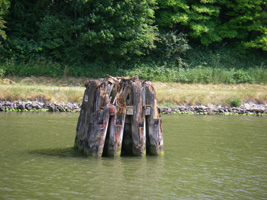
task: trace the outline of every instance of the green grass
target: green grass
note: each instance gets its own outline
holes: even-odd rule
[[[38,59],[31,59],[27,61],[18,61],[14,59],[8,59],[0,61],[0,78],[4,76],[18,76],[22,77],[37,76],[44,76],[57,78],[61,78],[66,76],[79,77],[83,77],[98,78],[106,76],[107,73],[110,73],[114,75],[118,75],[120,70],[113,66],[104,65],[95,63],[86,63],[71,65],[63,63],[59,63],[45,58],[40,58]]]
[[[21,60],[17,60],[13,58],[9,59],[1,59],[0,66],[0,78],[7,76],[18,76],[22,77],[37,76],[44,76],[57,78],[68,77],[82,77],[99,78],[104,77],[108,74],[115,76],[132,76],[139,75],[140,79],[145,79],[153,81],[168,82],[202,84],[241,84],[245,83],[254,84],[267,84],[267,52],[252,51],[243,53],[234,46],[226,45],[213,45],[208,47],[198,46],[193,46],[184,56],[184,58],[179,60],[179,63],[175,62],[175,58],[162,60],[162,57],[156,57],[152,55],[145,57],[136,58],[129,62],[123,61],[115,61],[107,63],[94,62],[90,62],[78,60],[73,63],[61,63],[41,57],[35,59]]]
[[[199,66],[192,68],[184,68],[161,66],[146,64],[141,64],[141,66],[123,70],[124,69],[102,67],[93,64],[81,67],[74,66],[70,67],[51,62],[40,62],[40,61],[24,63],[19,64],[12,60],[7,62],[0,64],[0,78],[5,76],[3,75],[24,77],[35,76],[41,76],[56,77],[60,78],[68,76],[97,78],[104,77],[108,74],[115,76],[133,76],[138,75],[141,79],[153,81],[168,82],[203,84],[239,84],[243,83],[256,84],[267,84],[267,68],[265,65],[252,67],[244,69],[230,68],[214,68],[206,66]]]
[[[267,69],[262,67],[258,67],[245,69],[239,69],[231,68],[233,69],[218,68],[204,67],[200,66],[193,68],[183,69],[175,68],[168,68],[163,66],[161,67],[156,67],[143,66],[131,69],[126,72],[126,75],[131,76],[138,75],[142,79],[154,81],[169,82],[185,83],[202,84],[238,84],[242,83],[259,84],[267,84]]]

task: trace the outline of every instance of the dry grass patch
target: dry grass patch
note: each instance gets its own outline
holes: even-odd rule
[[[178,104],[181,105],[206,105],[210,104],[221,105],[229,105],[231,101],[235,98],[237,98],[244,102],[267,103],[267,85],[252,85],[248,84],[232,85],[227,85],[221,84],[217,85],[191,84],[167,83],[154,82],[154,86],[156,89],[158,102],[163,105],[170,103],[174,105]]]
[[[83,87],[67,87],[51,86],[35,85],[31,86],[27,85],[0,85],[0,99],[3,100],[7,100],[11,101],[20,100],[24,101],[25,100],[38,100],[54,102],[80,102],[82,101],[83,93],[85,88]]]
[[[208,84],[189,84],[169,83],[153,82],[154,86],[156,90],[158,102],[161,105],[166,105],[170,106],[179,105],[207,105],[211,104],[220,105],[230,105],[233,99],[238,99],[243,102],[267,103],[267,85],[255,85],[250,84],[228,85],[220,84],[216,85]],[[89,80],[86,78],[77,78],[67,77],[59,79],[60,78],[34,77],[27,78],[9,77],[5,81],[0,82],[0,100],[8,100],[12,101],[19,100],[44,100],[52,102],[81,102],[85,88],[84,87],[84,83]]]
[[[33,76],[29,77],[20,77],[14,76],[16,77],[10,76],[9,76],[5,78],[7,79],[5,80],[9,80],[16,84],[23,85],[37,85],[56,86],[84,86],[84,83],[89,80],[93,80],[85,77],[76,78],[74,77],[64,77],[60,78],[44,77],[37,77]],[[2,84],[1,81],[0,84]]]

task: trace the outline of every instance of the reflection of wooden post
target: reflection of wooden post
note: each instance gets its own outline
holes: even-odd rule
[[[109,78],[89,82],[86,86],[81,110],[77,125],[77,133],[75,139],[75,146],[84,151],[88,156],[99,157],[103,155],[114,157],[121,156],[120,154],[142,156],[146,155],[146,150],[153,155],[159,155],[163,153],[163,139],[161,125],[161,119],[158,110],[155,97],[155,90],[150,82],[143,82],[136,77],[132,78],[127,77],[115,78],[110,76]]]

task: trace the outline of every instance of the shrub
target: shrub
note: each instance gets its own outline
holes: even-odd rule
[[[249,72],[240,69],[236,71],[235,71],[233,75],[233,77],[237,84],[238,83],[250,83],[252,82],[251,78],[248,73]]]
[[[237,107],[241,105],[242,105],[242,103],[240,99],[236,97],[231,101],[231,104],[229,104],[233,107]]]
[[[154,56],[157,61],[157,63],[163,65],[161,64],[165,63],[170,66],[171,65],[177,65],[180,69],[184,63],[182,59],[187,51],[191,48],[188,44],[188,41],[185,34],[181,33],[177,34],[176,32],[170,32],[163,34],[159,34],[159,39],[156,43],[157,48],[152,52],[152,56]]]
[[[2,79],[5,73],[5,69],[4,69],[0,67],[0,79]]]

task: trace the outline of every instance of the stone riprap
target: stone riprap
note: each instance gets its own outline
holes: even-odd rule
[[[166,114],[202,114],[207,115],[218,114],[231,115],[229,114],[249,115],[267,115],[267,105],[263,104],[245,103],[238,107],[223,106],[219,105],[220,106],[215,105],[203,106],[204,105],[198,106],[177,106],[177,108],[173,108],[163,107],[161,109],[161,113]]]
[[[205,106],[204,105],[198,106],[177,106],[177,108],[161,107],[160,108],[162,114],[205,114],[203,115],[222,114],[226,115],[229,114],[252,115],[267,115],[267,105],[263,104],[245,103],[238,107],[222,106],[213,105]],[[54,102],[52,103],[48,102],[30,101],[13,101],[15,102],[7,101],[0,101],[0,111],[6,112],[9,111],[39,111],[62,112],[79,112],[81,108],[81,103],[58,103]]]
[[[63,112],[71,112],[80,111],[81,105],[80,103],[66,103],[68,104],[63,103],[59,104],[55,102],[53,103],[48,102],[28,101],[16,101],[12,102],[8,101],[0,101],[0,111],[38,111]]]

